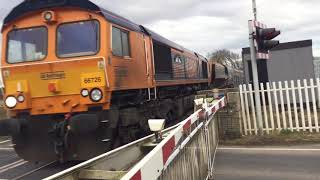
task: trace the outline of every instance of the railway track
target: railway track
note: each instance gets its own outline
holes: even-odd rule
[[[0,137],[0,180],[33,180],[42,179],[49,176],[68,168],[74,166],[80,162],[71,162],[63,165],[55,161],[43,163],[32,163],[19,158],[14,151],[13,146],[10,139],[5,137]]]
[[[49,163],[48,163],[41,166],[37,168],[31,170],[12,179],[13,180],[19,180],[28,178],[29,176],[33,176],[31,175],[39,171],[40,171],[45,168],[56,163],[56,161],[54,161]]]
[[[18,160],[14,162],[0,167],[0,178],[1,180],[5,179],[16,180],[33,180],[42,179],[49,176],[64,170],[78,164],[80,162],[72,162],[65,164],[60,164],[59,162],[55,161],[47,163],[42,163],[36,164],[27,162],[27,161],[22,160]]]

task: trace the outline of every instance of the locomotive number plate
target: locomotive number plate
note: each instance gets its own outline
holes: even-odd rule
[[[96,73],[86,73],[81,75],[81,85],[83,88],[96,87],[101,87],[105,86],[105,81],[104,74],[102,72],[98,72]]]

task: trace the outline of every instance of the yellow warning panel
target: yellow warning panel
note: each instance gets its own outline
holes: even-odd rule
[[[103,72],[97,72],[93,73],[85,73],[81,74],[81,87],[84,88],[86,88],[101,87],[105,86],[105,77]]]

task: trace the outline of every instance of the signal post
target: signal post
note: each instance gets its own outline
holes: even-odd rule
[[[249,20],[249,34],[250,46],[251,58],[252,70],[255,99],[257,118],[257,123],[259,130],[259,135],[262,135],[263,129],[262,112],[261,107],[259,87],[259,81],[257,63],[257,59],[269,59],[269,50],[270,50],[278,45],[279,45],[279,41],[273,39],[279,35],[280,35],[280,31],[275,29],[276,28],[269,28],[264,24],[257,21],[257,14],[256,1],[252,0],[253,4],[253,6],[254,20]]]

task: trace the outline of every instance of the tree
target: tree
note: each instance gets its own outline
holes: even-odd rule
[[[208,59],[211,61],[220,63],[227,66],[232,67],[236,69],[242,69],[242,62],[240,58],[239,54],[236,53],[226,49],[220,49],[222,50],[217,50],[213,52],[208,54]]]

